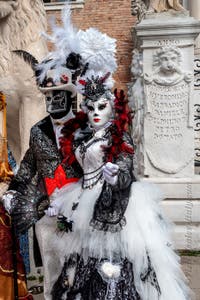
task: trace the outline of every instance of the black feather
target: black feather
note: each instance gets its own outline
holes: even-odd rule
[[[81,77],[85,75],[86,71],[88,70],[89,64],[90,63],[86,63],[80,76],[81,76]]]
[[[36,67],[38,64],[39,63],[35,57],[26,51],[22,50],[13,50],[12,52],[19,56],[19,57],[23,58],[26,63],[28,63],[32,68],[34,72],[36,69]]]
[[[80,54],[79,54],[72,52],[68,55],[68,56],[66,60],[66,67],[70,69],[75,70],[79,68],[81,68],[82,64],[81,58]]]
[[[67,276],[68,267],[68,263],[69,262],[65,261],[62,271],[56,282],[54,284],[51,292],[52,298],[52,300],[62,300],[63,298],[64,293],[69,290],[68,275]]]

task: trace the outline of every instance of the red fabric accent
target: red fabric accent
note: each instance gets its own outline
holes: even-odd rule
[[[23,297],[19,297],[19,300],[34,300],[33,296],[30,294],[26,295],[28,296]]]
[[[28,295],[27,300],[33,300],[34,299],[32,295]]]
[[[62,73],[61,78],[63,82],[64,83],[68,83],[69,79],[68,78],[64,73],[63,75]]]
[[[128,106],[128,102],[125,97],[124,91],[122,89],[119,93],[116,88],[114,92],[115,98],[114,105],[115,103],[115,118],[113,122],[113,126],[111,130],[112,138],[112,143],[110,147],[105,147],[105,152],[107,157],[107,161],[112,162],[118,157],[121,152],[129,154],[134,154],[134,150],[132,146],[124,142],[123,138],[124,132],[128,131],[132,119],[131,112]]]
[[[84,80],[79,80],[79,83],[82,85],[86,85],[86,81]]]
[[[100,78],[102,83],[106,81],[110,75],[112,73],[108,72],[104,75],[104,76]]]
[[[75,118],[71,119],[65,123],[64,127],[62,130],[63,137],[62,137],[59,139],[60,143],[62,156],[64,157],[63,163],[68,165],[72,165],[76,160],[75,155],[73,149],[74,133],[78,128],[82,128],[87,125],[86,124],[88,119],[86,114],[82,112],[78,112]]]
[[[13,238],[11,230],[11,219],[10,217],[1,203],[0,204],[0,275],[8,276],[9,277],[13,276],[13,253],[12,255],[13,247],[13,242],[17,243],[16,248],[17,246],[17,252],[16,256],[17,260],[17,266],[18,276],[21,280],[25,277],[25,273],[24,268],[23,261],[19,251],[19,247],[17,239],[14,241]]]
[[[54,178],[45,178],[45,182],[46,186],[47,194],[50,196],[56,188],[60,188],[59,189],[66,184],[74,182],[76,182],[80,179],[78,178],[68,178],[67,179],[66,174],[62,166],[60,164],[55,171],[54,174]]]

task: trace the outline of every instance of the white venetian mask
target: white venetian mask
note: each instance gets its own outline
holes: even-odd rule
[[[95,101],[89,100],[86,105],[87,109],[87,113],[89,121],[92,127],[96,130],[97,130],[104,127],[108,121],[110,121],[113,115],[113,109],[109,100],[104,97],[102,97],[98,99],[100,100]]]

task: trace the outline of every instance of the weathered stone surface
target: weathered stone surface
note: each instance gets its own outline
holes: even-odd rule
[[[154,177],[177,177],[181,178],[194,176],[194,154],[193,93],[193,70],[194,48],[194,40],[200,30],[200,26],[199,22],[188,16],[186,11],[173,14],[169,12],[157,14],[148,14],[144,20],[136,27],[137,34],[141,41],[141,46],[143,53],[144,88],[145,96],[143,120],[138,121],[143,124],[143,135],[141,139],[144,159],[143,168],[141,171],[141,176]]]
[[[200,300],[200,289],[199,285],[200,271],[200,257],[188,256],[182,256],[181,258],[181,262],[183,269],[184,272],[188,280],[189,285],[194,294],[191,300]]]
[[[137,35],[141,42],[141,49],[143,60],[143,73],[139,72],[141,61],[136,69],[132,67],[137,79],[130,89],[130,98],[134,104],[133,108],[135,111],[133,136],[136,143],[136,160],[140,160],[135,171],[140,179],[155,183],[163,190],[163,207],[168,217],[176,224],[172,229],[174,244],[177,249],[200,249],[200,221],[199,217],[200,207],[200,176],[195,176],[194,167],[194,142],[195,138],[193,121],[194,117],[193,61],[194,57],[194,41],[200,31],[200,22],[188,16],[188,11],[176,12],[169,11],[161,13],[147,13],[144,20],[136,26]],[[144,78],[142,86],[142,73]]]
[[[183,6],[181,5],[179,0],[150,0],[150,8],[159,13],[163,11],[168,11],[166,10],[173,9],[179,11],[184,10]]]
[[[158,49],[155,55],[153,63],[156,69],[154,73],[145,76],[146,106],[146,114],[144,126],[144,135],[147,165],[145,171],[145,175],[158,175],[179,174],[179,176],[183,176],[181,171],[187,167],[187,172],[184,170],[184,175],[189,176],[193,173],[193,158],[194,146],[193,125],[191,121],[193,115],[193,111],[190,107],[191,93],[191,76],[183,71],[180,66],[181,54],[180,50],[176,47],[167,47],[169,46]],[[157,172],[158,169],[161,173]]]
[[[7,1],[0,1],[0,58],[0,89],[7,97],[7,115],[8,141],[15,158],[19,161],[23,156],[28,146],[30,127],[45,115],[45,107],[42,95],[37,89],[32,68],[20,58],[19,58],[11,51],[21,49],[29,52],[39,60],[43,58],[47,52],[46,43],[41,39],[40,34],[45,29],[46,17],[42,2],[41,0],[31,1],[27,0]]]

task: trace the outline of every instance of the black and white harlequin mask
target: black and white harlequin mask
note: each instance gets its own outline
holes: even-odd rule
[[[69,92],[67,93],[66,91],[62,90],[51,90],[53,91],[48,91],[46,94],[46,111],[51,114],[58,113],[66,112],[66,113],[70,110],[71,106],[71,93]]]
[[[72,102],[72,98],[76,95],[76,88],[74,84],[72,82],[72,74],[70,70],[64,67],[60,67],[57,71],[57,69],[52,69],[47,71],[47,74],[45,78],[39,88],[45,95],[46,99],[46,111],[51,114],[52,117],[59,118],[63,117],[64,115],[68,113],[71,107]]]

